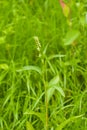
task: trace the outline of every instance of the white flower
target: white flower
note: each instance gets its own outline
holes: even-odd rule
[[[39,41],[39,38],[36,36],[32,37],[34,38],[36,45],[38,51],[40,51],[41,47],[41,45]]]

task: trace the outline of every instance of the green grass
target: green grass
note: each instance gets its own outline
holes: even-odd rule
[[[62,10],[59,4],[58,0],[37,0],[39,1],[31,0],[0,0],[0,130],[87,130],[87,79],[87,51],[87,12],[86,10],[87,6],[87,2],[78,0],[70,3],[66,0],[71,10],[69,18],[64,17]],[[72,25],[71,27],[67,21],[71,20]]]

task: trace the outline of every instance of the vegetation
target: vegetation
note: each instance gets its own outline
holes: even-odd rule
[[[68,0],[64,0],[66,5],[65,12],[58,0],[0,0],[0,130],[87,130],[87,101],[86,103],[87,95],[87,33],[87,4],[86,0],[76,0],[72,1]]]

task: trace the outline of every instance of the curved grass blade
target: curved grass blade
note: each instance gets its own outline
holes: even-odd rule
[[[48,89],[47,92],[47,98],[48,104],[51,99],[55,91],[55,89],[56,88],[52,87]]]
[[[75,116],[70,118],[66,120],[57,127],[56,130],[61,130],[69,123],[73,121],[75,122],[78,118],[82,117],[84,115],[78,115],[80,116]]]
[[[64,97],[65,97],[65,94],[62,88],[58,86],[53,86],[49,88],[47,92],[47,101],[49,102],[53,95],[56,90]]]
[[[55,58],[60,58],[65,57],[65,55],[59,54],[54,54],[56,55],[52,55],[48,57],[48,60],[51,60]]]
[[[35,130],[32,125],[28,120],[26,123],[26,130]]]
[[[20,69],[16,71],[18,72],[25,71],[35,71],[39,73],[40,75],[41,73],[41,69],[37,66],[25,66]]]
[[[58,86],[55,86],[55,88],[64,98],[65,96],[65,94],[62,88]]]
[[[44,125],[45,123],[45,114],[38,112],[30,111],[28,111],[23,114],[28,115],[34,115],[38,117],[43,123]]]
[[[61,87],[60,88],[58,84],[60,80],[59,75],[58,75],[56,76],[52,79],[50,81],[48,85],[49,87],[47,91],[47,98],[48,102],[49,102],[53,95],[56,89],[64,98],[65,96],[63,89]]]
[[[59,75],[56,76],[50,80],[49,85],[50,86],[52,86],[58,84],[60,79],[59,80]]]
[[[66,45],[70,45],[79,37],[80,33],[78,30],[73,30],[75,29],[71,30],[66,34],[66,36],[64,40],[64,44]]]
[[[0,64],[0,71],[1,69],[4,70],[8,70],[9,68],[10,67],[6,64]]]

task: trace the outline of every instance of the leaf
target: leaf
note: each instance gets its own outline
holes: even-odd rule
[[[32,125],[28,120],[26,123],[26,130],[35,130]]]
[[[44,94],[44,92],[43,92],[36,101],[33,107],[32,106],[32,110],[34,110],[39,102],[40,102],[41,99]]]
[[[51,86],[55,85],[59,83],[59,75],[56,76],[52,79],[50,80],[49,85],[50,86]]]
[[[55,75],[55,71],[51,63],[48,59],[47,57],[46,59],[47,63],[48,63],[50,68]]]
[[[78,116],[70,117],[70,118],[66,120],[57,127],[56,130],[61,130],[70,122],[74,121],[79,118],[83,116],[84,115],[80,115]]]
[[[45,47],[43,51],[43,54],[46,54],[48,48],[49,42]]]
[[[40,75],[41,73],[41,69],[39,67],[35,66],[25,66],[20,69],[16,71],[18,72],[25,71],[35,71],[39,73]]]
[[[66,36],[64,40],[65,45],[70,45],[79,37],[80,33],[78,30],[70,30],[66,35]]]
[[[65,94],[62,88],[58,86],[55,86],[55,88],[64,98],[65,96]]]
[[[30,115],[34,115],[38,117],[43,123],[44,125],[45,121],[45,115],[43,113],[31,111],[27,111],[23,114]]]
[[[47,58],[50,60],[51,60],[55,58],[60,58],[65,57],[65,55],[57,54],[53,55],[52,55]]]
[[[70,10],[69,6],[62,0],[59,0],[61,6],[63,11],[64,16],[67,17],[69,16]]]
[[[3,81],[3,80],[5,77],[7,73],[7,71],[3,72],[5,73],[1,73],[0,78],[0,82]]]
[[[9,68],[7,64],[0,64],[0,69],[7,70],[9,69],[7,68]]]
[[[70,12],[70,9],[66,4],[63,9],[64,16],[67,17],[68,17]]]
[[[87,13],[86,11],[85,18],[85,22],[87,25]]]
[[[65,94],[62,88],[58,86],[51,86],[47,91],[47,98],[48,104],[51,99],[56,89],[64,98],[65,96]]]
[[[52,87],[48,89],[47,92],[47,98],[48,104],[51,99],[54,93],[55,89],[55,87]]]
[[[87,12],[85,15],[80,17],[80,22],[82,26],[85,26],[87,23]]]
[[[58,85],[60,78],[59,80],[59,75],[56,76],[52,79],[50,81],[48,85],[47,96],[47,101],[49,102],[51,99],[56,89],[64,98],[65,96],[65,95],[62,88],[58,86],[60,85]]]
[[[7,37],[3,36],[1,37],[0,38],[0,44],[4,44],[5,42],[5,38]]]

